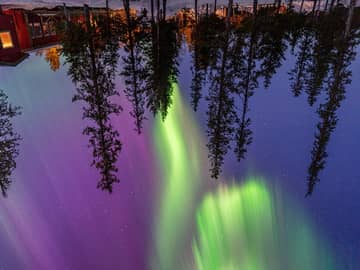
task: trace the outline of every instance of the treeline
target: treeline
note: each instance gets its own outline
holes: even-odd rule
[[[183,40],[182,29],[187,28],[192,33],[186,39],[191,52],[192,60],[191,104],[196,111],[201,100],[207,104],[207,128],[209,156],[212,177],[218,178],[226,155],[232,150],[239,161],[246,157],[249,145],[253,142],[252,121],[250,115],[252,98],[262,83],[265,89],[271,85],[272,78],[284,61],[286,52],[290,51],[296,58],[294,66],[288,70],[293,96],[307,95],[309,105],[313,106],[321,93],[326,93],[327,99],[318,109],[319,119],[309,166],[308,189],[307,194],[311,194],[315,185],[319,180],[318,174],[324,167],[327,155],[326,147],[337,122],[336,112],[345,96],[345,86],[350,82],[351,74],[349,67],[355,56],[354,49],[358,42],[357,28],[352,27],[353,9],[334,9],[330,13],[306,14],[291,12],[282,13],[269,9],[260,9],[255,15],[237,14],[232,9],[232,1],[230,0],[226,18],[213,14],[166,18],[166,4],[160,9],[160,3],[156,2],[156,13],[153,4],[150,16],[145,9],[138,15],[131,9],[129,1],[124,0],[124,13],[93,17],[86,11],[86,21],[81,23],[66,22],[60,29],[62,36],[62,53],[69,66],[69,73],[76,86],[77,92],[72,101],[83,101],[83,116],[90,125],[83,131],[89,138],[89,146],[93,151],[93,164],[100,172],[98,187],[111,192],[114,183],[119,182],[117,160],[122,148],[119,131],[111,125],[111,119],[121,112],[121,107],[115,100],[120,93],[114,82],[117,75],[123,76],[126,85],[122,90],[132,106],[131,114],[136,132],[140,134],[147,114],[160,114],[164,120],[172,103],[173,86],[177,81],[179,51]],[[120,58],[119,47],[123,49]]]
[[[239,161],[245,158],[249,145],[253,142],[252,121],[250,116],[251,98],[258,90],[261,83],[264,89],[269,88],[273,76],[282,65],[286,54],[296,58],[294,66],[289,68],[288,75],[284,80],[290,80],[290,88],[295,97],[303,94],[307,96],[309,106],[313,106],[320,95],[326,95],[325,101],[318,108],[319,122],[316,127],[315,136],[308,169],[307,190],[306,195],[311,195],[315,185],[319,180],[319,173],[325,166],[327,155],[327,145],[338,121],[337,112],[345,96],[346,87],[351,81],[351,71],[349,67],[355,56],[355,48],[359,41],[359,29],[352,26],[354,7],[348,9],[335,9],[331,13],[307,14],[289,12],[280,14],[269,9],[259,10],[257,15],[244,18],[238,23],[227,24],[225,19],[221,19],[213,15],[200,18],[193,27],[190,48],[192,55],[192,67],[191,102],[195,112],[201,99],[207,104],[207,127],[209,158],[211,165],[211,175],[216,178],[220,175],[224,159],[229,151],[233,151]]]

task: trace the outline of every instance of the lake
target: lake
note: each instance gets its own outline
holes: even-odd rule
[[[231,17],[201,16],[196,23],[186,13],[172,19],[153,22],[146,17],[128,17],[131,23],[121,18],[97,18],[95,23],[85,25],[72,23],[62,28],[62,44],[31,52],[29,57],[16,67],[0,67],[1,111],[0,118],[3,128],[0,138],[1,152],[2,187],[7,196],[0,199],[0,269],[199,269],[358,269],[360,252],[359,171],[360,128],[359,93],[360,68],[358,11],[351,18],[345,9],[317,16],[288,13],[273,14],[265,11],[255,16],[238,13]]]

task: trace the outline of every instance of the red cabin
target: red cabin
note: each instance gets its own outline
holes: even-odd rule
[[[0,64],[7,65],[16,65],[24,59],[27,55],[25,52],[32,49],[56,43],[59,41],[55,29],[56,22],[59,18],[58,11],[38,10],[40,11],[29,11],[21,9],[10,9],[2,11],[0,5]]]
[[[15,65],[22,61],[27,55],[22,50],[18,37],[16,29],[16,23],[13,16],[5,14],[0,10],[0,64],[7,65]]]
[[[55,30],[57,22],[65,19],[65,15],[70,20],[74,22],[79,22],[84,21],[83,7],[73,7],[67,8],[64,6],[58,6],[51,9],[45,8],[29,10],[25,10],[20,8],[12,8],[3,11],[0,4],[0,65],[16,65],[27,57],[26,51],[41,47],[48,46],[59,42],[59,38]],[[106,14],[106,9],[95,8],[91,10],[92,15]]]

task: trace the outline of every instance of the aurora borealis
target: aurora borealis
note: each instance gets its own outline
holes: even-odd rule
[[[182,101],[180,92],[177,84],[173,83],[174,94],[173,95],[174,103],[170,110],[167,117],[163,122],[158,115],[155,123],[154,132],[155,143],[162,172],[162,179],[160,191],[160,200],[158,203],[158,216],[155,223],[156,255],[158,261],[153,267],[153,269],[168,269],[182,262],[177,260],[186,240],[186,234],[191,226],[192,214],[194,210],[195,197],[201,180],[201,166],[198,146],[200,141],[197,129],[193,122],[186,106]],[[186,136],[181,130],[187,130],[191,136]]]
[[[6,91],[11,102],[22,107],[22,115],[13,121],[15,129],[23,137],[17,169],[14,174],[14,182],[6,199],[0,199],[0,269],[20,270],[45,269],[62,270],[66,269],[111,270],[115,269],[150,270],[206,270],[339,269],[337,263],[339,238],[329,239],[338,227],[346,239],[357,238],[356,228],[344,229],[339,217],[345,218],[353,207],[350,200],[356,198],[358,190],[348,187],[350,194],[347,198],[330,197],[335,191],[324,186],[318,197],[305,202],[301,201],[302,191],[293,191],[302,185],[298,167],[304,162],[299,155],[294,155],[292,147],[280,148],[280,141],[293,142],[312,136],[312,129],[289,118],[275,123],[287,110],[297,118],[310,117],[308,112],[300,113],[301,100],[292,106],[265,106],[288,96],[281,88],[271,96],[270,91],[254,97],[254,103],[259,107],[254,118],[258,146],[254,147],[248,163],[235,165],[230,161],[226,168],[226,178],[215,182],[208,177],[208,163],[201,122],[187,106],[186,97],[187,59],[185,58],[179,85],[174,85],[173,103],[164,122],[159,118],[145,122],[144,135],[138,136],[133,129],[133,121],[128,114],[129,106],[121,96],[124,112],[112,122],[121,132],[124,148],[118,162],[121,182],[110,196],[96,189],[97,173],[89,165],[91,156],[86,146],[87,140],[81,133],[84,124],[81,118],[81,106],[71,103],[74,87],[66,75],[66,66],[53,73],[44,60],[32,53],[30,58],[14,69],[0,68],[0,88]],[[346,154],[355,151],[356,137],[346,142],[347,151],[334,147],[340,156],[329,160],[349,169]],[[350,113],[359,106],[349,98],[342,113],[352,116],[343,126],[352,126],[359,118]],[[343,177],[330,170],[324,177],[335,175],[334,183],[343,179],[356,180],[359,173],[348,169]],[[246,178],[245,165],[262,175],[263,179]],[[283,191],[277,186],[269,183],[279,179],[293,181],[295,188],[291,189],[289,184],[282,185]],[[287,123],[299,136],[280,137],[281,132],[291,132],[281,123]],[[305,152],[306,143],[299,143],[295,150],[300,153]],[[275,84],[282,86],[281,78],[275,78]],[[353,91],[348,95],[356,97],[358,92]],[[320,226],[329,223],[328,231]],[[311,217],[321,216],[310,223]],[[116,83],[120,86],[124,83],[119,79]],[[268,130],[271,123],[273,131]]]
[[[300,208],[296,207],[290,200],[285,199],[278,190],[275,197],[262,179],[253,177],[247,178],[242,185],[220,185],[206,195],[198,191],[199,187],[204,186],[206,168],[201,168],[200,151],[193,150],[200,138],[192,119],[183,101],[177,85],[174,84],[174,104],[164,122],[158,118],[154,129],[155,133],[156,147],[163,173],[162,178],[164,188],[161,192],[161,199],[159,211],[155,226],[156,252],[155,258],[156,264],[152,264],[153,269],[210,270],[282,270],[291,269],[295,270],[308,269],[326,270],[337,269],[335,259],[326,243],[314,229]],[[188,240],[192,234],[192,257],[188,251],[191,241]],[[189,230],[192,226],[196,219],[196,231]],[[195,199],[196,194],[200,194],[200,202]],[[185,135],[192,134],[190,138]],[[187,129],[187,133],[181,132]]]
[[[251,177],[241,186],[220,187],[216,193],[208,194],[203,201],[197,213],[197,235],[194,241],[194,251],[197,270],[213,270],[217,269],[238,270],[244,269],[249,270],[296,269],[338,269],[335,264],[335,257],[329,250],[327,245],[315,231],[300,210],[295,208],[290,201],[285,201],[283,197],[275,197],[261,179]]]

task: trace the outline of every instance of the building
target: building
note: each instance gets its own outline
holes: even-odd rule
[[[11,15],[4,13],[0,6],[0,65],[16,65],[20,62],[27,57],[27,54],[23,52],[21,45],[21,40],[19,40],[17,31],[16,18]]]
[[[56,32],[56,25],[57,23],[65,20],[65,18],[74,22],[85,22],[83,7],[72,7],[58,6],[51,9],[44,8],[29,10],[18,8],[2,9],[0,4],[0,65],[16,65],[27,57],[27,51],[59,43],[59,37]],[[105,15],[107,10],[100,8],[91,8],[91,16]]]

